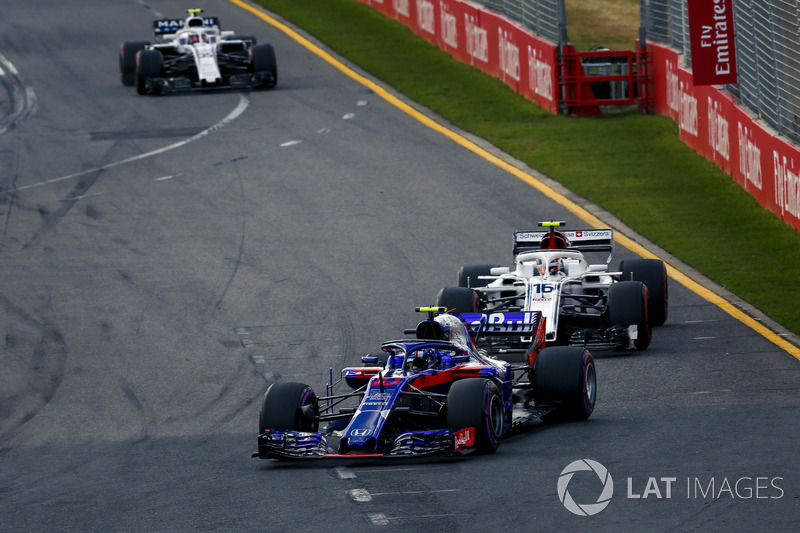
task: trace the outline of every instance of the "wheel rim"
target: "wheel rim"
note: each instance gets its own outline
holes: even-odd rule
[[[502,434],[504,421],[503,418],[503,408],[501,400],[499,396],[493,393],[490,400],[487,424],[489,427],[491,434],[494,438],[499,438]]]
[[[596,374],[594,364],[591,363],[586,365],[584,373],[584,378],[585,388],[584,393],[586,402],[588,407],[594,406],[596,398]]]
[[[296,428],[301,431],[315,431],[315,421],[314,404],[316,400],[316,394],[309,388],[301,400],[297,417]]]

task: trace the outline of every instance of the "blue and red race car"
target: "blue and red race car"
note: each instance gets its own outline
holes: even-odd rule
[[[540,312],[459,315],[442,308],[417,308],[429,316],[414,329],[414,338],[385,342],[380,354],[363,357],[364,366],[344,368],[336,382],[331,379],[324,396],[318,396],[306,383],[276,382],[269,387],[264,397],[259,420],[258,450],[252,457],[282,459],[409,457],[432,455],[449,456],[496,451],[504,435],[517,425],[538,418],[545,420],[585,420],[593,413],[596,397],[596,374],[594,359],[586,348],[571,346],[544,347],[545,325]],[[486,335],[519,336],[530,343],[522,364],[516,366],[491,356],[475,347],[477,338]],[[350,389],[343,394],[334,394],[334,388],[343,383]]]

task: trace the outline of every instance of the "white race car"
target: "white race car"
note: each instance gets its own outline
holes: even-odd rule
[[[609,270],[613,248],[613,229],[591,229],[561,232],[557,230],[564,222],[539,222],[547,231],[523,231],[514,233],[514,268],[489,265],[463,266],[458,274],[458,286],[444,288],[437,294],[437,305],[465,313],[484,313],[491,324],[493,314],[513,312],[540,311],[545,321],[546,342],[550,344],[578,345],[593,349],[646,349],[651,340],[651,326],[660,326],[666,321],[668,312],[668,291],[666,269],[662,261],[654,259],[636,259],[621,262],[618,272]],[[507,353],[522,349],[518,337],[501,341],[493,340],[483,347],[499,353]],[[585,254],[590,252],[609,253],[604,264],[589,264]]]
[[[138,94],[159,94],[172,92],[224,88],[238,88],[269,89],[277,85],[277,66],[274,48],[269,44],[257,44],[254,35],[237,35],[231,31],[221,31],[219,17],[205,17],[201,15],[203,9],[188,9],[186,19],[163,19],[154,21],[154,44],[147,41],[130,41],[122,43],[119,54],[119,64],[123,86],[135,86]]]

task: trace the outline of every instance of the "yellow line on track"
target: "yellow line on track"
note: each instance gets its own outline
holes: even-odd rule
[[[359,74],[291,28],[272,17],[260,9],[242,0],[227,0],[274,27],[355,81],[367,87],[383,99],[433,130],[449,138],[458,144],[525,182],[593,227],[606,227],[605,223],[585,209],[527,173],[491,153],[459,134],[438,123],[406,103],[373,81]],[[665,261],[669,276],[709,302],[719,307],[734,318],[752,329],[800,361],[800,349],[736,307],[725,299],[708,289]],[[619,231],[615,231],[615,239],[620,245],[645,258],[660,258]]]

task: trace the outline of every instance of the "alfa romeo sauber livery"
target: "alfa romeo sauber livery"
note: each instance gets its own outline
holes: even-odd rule
[[[270,44],[259,44],[253,35],[237,35],[234,31],[221,31],[219,18],[202,16],[203,9],[188,9],[186,19],[162,19],[153,21],[154,41],[127,41],[120,46],[119,64],[123,86],[135,86],[139,94],[159,94],[182,91],[236,88],[266,89],[275,87],[277,83],[277,64],[274,49]]]
[[[546,221],[538,224],[547,230],[514,232],[514,267],[503,267],[489,264],[462,266],[457,277],[458,287],[445,287],[437,294],[437,304],[466,313],[503,313],[540,312],[546,325],[546,342],[550,345],[577,345],[592,349],[645,350],[651,342],[651,326],[660,326],[666,321],[668,312],[668,293],[666,269],[662,261],[654,259],[624,260],[616,271],[609,269],[613,251],[613,229],[557,230],[564,221]],[[526,337],[487,337],[481,347],[493,353],[501,354],[524,350]],[[590,264],[586,257],[591,253],[608,254],[604,264]]]
[[[520,424],[538,418],[546,420],[585,420],[593,413],[596,397],[596,376],[594,360],[588,350],[578,347],[543,347],[544,331],[540,313],[504,313],[497,315],[462,315],[447,313],[445,308],[417,308],[429,316],[413,330],[414,337],[383,343],[380,353],[362,357],[363,366],[344,368],[336,381],[332,373],[324,395],[319,396],[305,383],[279,381],[270,385],[264,396],[259,421],[258,450],[253,456],[265,459],[388,458],[436,455],[448,456],[495,452],[505,434]],[[495,334],[526,336],[530,341],[524,358],[518,367],[490,356],[477,348],[475,343],[481,336]],[[334,390],[341,387],[347,388],[339,394]]]

